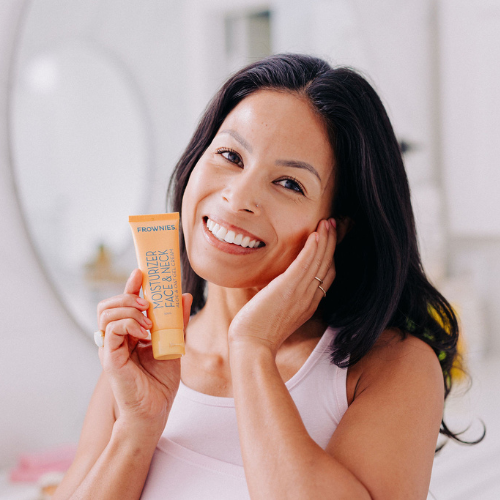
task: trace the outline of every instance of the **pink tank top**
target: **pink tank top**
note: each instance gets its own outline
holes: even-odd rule
[[[181,381],[166,427],[155,452],[141,498],[145,500],[171,499],[178,500],[237,500],[250,499],[244,471],[239,440],[234,398],[217,397],[197,392],[184,385]],[[328,348],[334,337],[335,330],[328,328],[305,363],[286,385],[299,411],[308,433],[317,444],[325,449],[348,406],[346,391],[346,381],[347,369],[341,369],[330,362]]]

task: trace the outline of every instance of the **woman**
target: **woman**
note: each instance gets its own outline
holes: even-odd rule
[[[366,80],[347,68],[333,69],[320,59],[294,54],[273,56],[242,69],[227,81],[208,107],[172,178],[173,209],[181,213],[185,324],[186,353],[182,360],[154,361],[147,338],[146,302],[140,298],[141,271],[133,271],[122,295],[101,302],[98,307],[98,326],[105,331],[105,344],[98,352],[104,369],[89,407],[76,457],[55,498],[154,498],[351,499],[426,498],[438,433],[456,438],[442,422],[444,400],[451,388],[450,370],[456,357],[457,321],[451,307],[426,279],[420,262],[408,184],[398,144],[381,101]]]

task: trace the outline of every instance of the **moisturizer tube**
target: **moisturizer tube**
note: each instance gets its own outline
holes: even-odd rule
[[[163,360],[178,358],[185,354],[183,323],[180,256],[179,243],[179,213],[174,213],[164,214],[129,216],[129,222],[132,230],[138,264],[143,274],[142,286],[144,297],[149,303],[147,315],[152,322],[151,336],[154,359]]]

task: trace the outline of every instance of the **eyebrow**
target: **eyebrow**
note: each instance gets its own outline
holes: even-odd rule
[[[252,153],[253,149],[249,143],[239,134],[235,131],[230,129],[226,129],[219,132],[221,134],[225,133],[230,135],[244,147],[248,152]]]
[[[277,160],[275,165],[282,166],[304,169],[310,172],[316,176],[321,183],[321,178],[315,168],[307,162],[295,160]],[[225,133],[231,136],[245,148],[249,153],[253,153],[253,149],[249,143],[239,134],[235,131],[231,129],[225,129],[219,132],[221,134]]]
[[[321,183],[321,178],[316,170],[313,166],[306,162],[293,160],[277,160],[276,165],[303,169],[307,170],[315,175],[319,180]]]

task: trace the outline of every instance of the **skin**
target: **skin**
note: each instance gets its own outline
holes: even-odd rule
[[[146,331],[151,325],[142,313],[148,308],[139,296],[142,277],[140,270],[132,272],[123,294],[101,302],[98,307],[98,326],[105,331],[104,347],[98,351],[104,369],[88,410],[76,458],[54,498],[139,498],[156,444],[166,424],[180,382],[202,393],[235,398],[245,471],[252,498],[425,498],[443,409],[443,379],[438,361],[430,346],[411,336],[402,342],[397,331],[385,331],[369,354],[348,370],[346,391],[349,407],[324,451],[310,437],[284,384],[301,368],[327,326],[314,314],[323,294],[315,277],[322,279],[326,292],[336,277],[333,259],[336,244],[344,237],[350,221],[333,220],[330,213],[335,189],[335,161],[324,125],[304,98],[288,93],[261,90],[244,99],[229,115],[192,172],[183,200],[182,221],[188,254],[194,270],[208,281],[208,298],[205,307],[189,320],[192,296],[183,294],[186,353],[180,360],[154,361]],[[220,243],[205,227],[206,216],[252,234],[266,245],[252,250],[234,250],[234,245]],[[315,170],[297,167],[298,162],[305,162]]]

